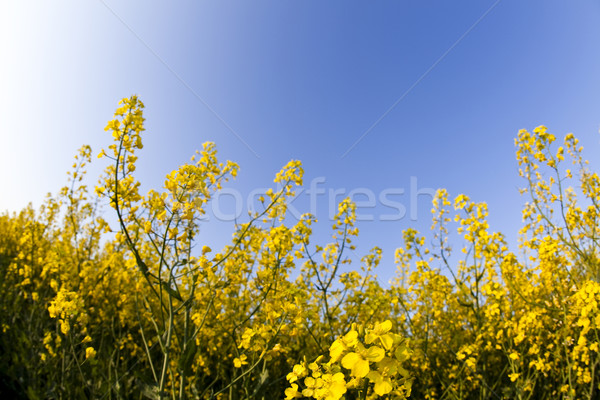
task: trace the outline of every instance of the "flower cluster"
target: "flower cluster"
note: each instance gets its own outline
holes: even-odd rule
[[[363,398],[375,398],[390,395],[398,399],[409,397],[412,383],[408,372],[402,365],[410,358],[410,352],[405,339],[400,335],[390,332],[392,325],[390,319],[369,327],[355,326],[347,333],[333,342],[329,350],[329,362],[322,362],[324,357],[320,356],[312,363],[303,362],[294,366],[292,372],[286,376],[291,385],[285,392],[287,400],[295,398],[311,398],[329,400],[338,400],[349,391],[354,391]]]

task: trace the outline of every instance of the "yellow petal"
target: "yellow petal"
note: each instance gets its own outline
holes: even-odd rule
[[[374,389],[376,394],[380,396],[383,396],[391,392],[393,387],[389,379],[381,379],[381,380],[376,383],[375,382]]]
[[[386,334],[381,336],[380,335],[381,342],[384,347],[386,350],[390,350],[393,345],[393,341],[394,341],[392,336],[388,334]]]
[[[367,351],[365,357],[368,360],[373,362],[377,362],[381,361],[384,357],[385,355],[385,351],[381,348],[377,346],[371,346]]]
[[[380,332],[388,332],[392,327],[392,322],[389,320],[387,320],[380,324],[379,328]]]
[[[370,370],[368,361],[361,358],[360,358],[358,362],[356,362],[352,370],[352,375],[353,375],[360,378],[364,377],[368,374]]]
[[[345,382],[336,382],[332,384],[329,387],[330,396],[328,398],[340,399],[346,392],[347,391],[346,387]]]
[[[352,352],[345,355],[342,360],[342,366],[347,369],[352,369],[357,362],[361,359],[359,355],[356,353]]]

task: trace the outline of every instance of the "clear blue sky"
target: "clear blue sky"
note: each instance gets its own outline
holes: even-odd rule
[[[229,186],[245,196],[253,189],[269,186],[275,173],[290,159],[303,160],[306,184],[319,177],[326,179],[318,188],[351,190],[361,188],[377,196],[386,189],[404,189],[405,194],[388,196],[406,207],[406,216],[396,221],[381,221],[379,217],[395,212],[377,201],[377,208],[360,212],[373,214],[375,221],[362,221],[358,256],[375,244],[384,248],[383,277],[393,275],[393,251],[400,243],[401,231],[410,226],[425,230],[429,227],[429,196],[420,196],[416,221],[410,219],[410,177],[417,180],[418,189],[445,187],[454,195],[462,193],[489,204],[492,228],[502,231],[513,241],[519,226],[521,204],[513,141],[519,129],[545,124],[560,137],[571,131],[582,140],[592,161],[598,158],[600,117],[600,2],[588,0],[570,2],[553,0],[521,1],[233,1],[132,2],[90,1],[39,1],[1,2],[0,7],[0,156],[0,210],[18,210],[30,201],[39,205],[46,193],[61,188],[76,150],[82,144],[91,144],[95,154],[111,140],[103,130],[119,99],[137,92],[146,104],[147,132],[138,172],[146,189],[160,185],[166,173],[185,161],[207,140],[216,142],[222,158],[237,161],[242,168],[238,179]],[[225,241],[231,231],[231,222],[206,225],[207,240]],[[316,212],[323,225],[328,225],[328,193],[319,197]],[[304,193],[295,204],[303,211],[309,211],[309,199]],[[89,174],[95,178],[104,165],[96,161]],[[231,209],[230,199],[223,198],[223,210]]]

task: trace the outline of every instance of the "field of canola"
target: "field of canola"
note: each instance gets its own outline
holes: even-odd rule
[[[380,286],[375,275],[382,254],[377,247],[363,257],[360,265],[351,265],[345,254],[358,239],[354,204],[347,199],[340,203],[329,244],[311,243],[312,216],[306,215],[290,225],[285,203],[302,183],[302,167],[299,161],[290,161],[274,178],[281,190],[272,189],[261,199],[263,208],[238,225],[230,245],[217,252],[196,240],[205,206],[226,180],[236,176],[238,166],[232,162],[219,162],[215,145],[207,142],[191,161],[168,175],[162,189],[142,194],[135,176],[136,162],[144,132],[143,103],[135,96],[123,99],[106,129],[114,141],[98,155],[107,166],[95,190],[83,185],[86,166],[93,156],[89,146],[82,147],[68,176],[68,184],[36,210],[29,206],[18,213],[0,215],[0,397],[20,399],[370,399],[599,399],[600,391],[600,177],[588,167],[577,139],[569,133],[561,143],[544,127],[519,132],[515,141],[526,202],[518,249],[509,249],[501,233],[489,231],[486,205],[439,189],[433,202],[431,231],[423,233],[410,229],[403,233],[404,244],[396,251],[397,277],[388,289]],[[109,205],[119,224],[111,227],[99,216],[99,204]]]

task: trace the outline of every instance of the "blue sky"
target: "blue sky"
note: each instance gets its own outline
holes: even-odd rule
[[[253,189],[269,187],[276,172],[290,159],[302,159],[306,183],[321,177],[324,194],[318,198],[316,211],[324,233],[328,225],[329,191],[396,192],[388,198],[405,206],[407,215],[395,221],[381,221],[379,217],[395,212],[378,201],[376,208],[362,211],[373,215],[374,221],[362,221],[357,257],[376,244],[384,249],[383,277],[393,275],[393,251],[400,243],[402,229],[412,226],[425,231],[429,226],[430,196],[418,196],[417,211],[410,207],[411,179],[419,189],[445,187],[454,195],[462,193],[489,204],[491,226],[515,241],[523,201],[517,190],[522,184],[517,175],[513,140],[519,130],[544,124],[559,137],[571,131],[581,139],[592,162],[597,159],[600,119],[600,7],[599,1],[371,1],[237,1],[125,2],[107,1],[24,1],[0,3],[0,134],[3,142],[0,148],[0,210],[18,210],[30,201],[39,205],[47,192],[56,192],[66,181],[65,174],[79,145],[90,144],[96,153],[111,141],[103,129],[120,99],[136,92],[146,104],[147,132],[137,171],[145,189],[159,186],[165,174],[187,160],[204,141],[216,141],[221,158],[238,161],[242,170],[237,180],[227,186],[245,198]],[[232,221],[218,223],[214,219],[205,229],[206,241],[225,242],[231,233]],[[310,211],[306,191],[293,203],[302,211]],[[89,173],[93,182],[105,164],[96,160]],[[232,211],[232,196],[222,198],[221,211]]]

